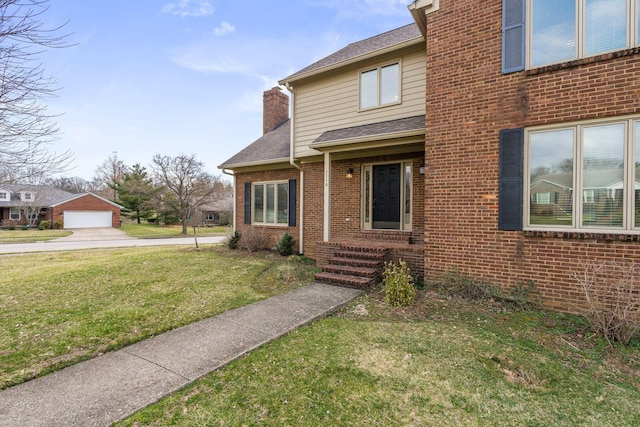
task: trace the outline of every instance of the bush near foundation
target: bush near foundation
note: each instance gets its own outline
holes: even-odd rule
[[[383,274],[384,291],[387,303],[393,306],[400,307],[409,306],[414,303],[416,292],[410,272],[409,268],[403,260],[396,262],[387,262],[384,267]]]

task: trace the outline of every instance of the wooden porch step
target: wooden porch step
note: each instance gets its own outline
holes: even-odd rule
[[[325,272],[322,272],[315,275],[316,281],[323,283],[336,285],[360,289],[366,289],[375,283],[375,279],[370,278]]]

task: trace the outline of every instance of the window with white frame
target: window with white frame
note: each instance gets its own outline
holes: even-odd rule
[[[400,65],[397,61],[396,63],[389,64],[361,71],[360,76],[360,109],[365,109],[394,104],[400,102]]]
[[[608,52],[640,46],[640,0],[503,0],[503,72],[507,73],[532,68],[588,57]]]
[[[564,229],[640,231],[640,116],[621,119],[593,121],[554,127],[534,128],[526,130],[525,147],[526,162],[525,189],[530,196],[524,199],[529,201],[524,207],[526,227],[535,228],[560,228]],[[557,192],[554,198],[549,198],[547,206],[542,206],[545,199],[544,192],[552,188]],[[574,197],[574,193],[583,197]]]
[[[252,184],[252,222],[255,224],[281,225],[287,225],[289,221],[289,181],[282,181],[276,182],[256,183]]]
[[[21,216],[20,215],[20,209],[18,208],[10,208],[10,219],[13,220],[20,220]]]
[[[21,193],[21,200],[23,201],[30,202],[34,200],[34,193],[26,191]]]
[[[528,8],[528,22],[530,44],[529,55],[530,66],[534,67],[597,55],[601,53],[624,49],[638,45],[639,39],[638,0],[530,0]]]
[[[10,199],[9,192],[4,190],[0,190],[0,200],[5,201],[9,201]]]

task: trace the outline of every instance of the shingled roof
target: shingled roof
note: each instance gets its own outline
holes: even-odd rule
[[[27,191],[35,193],[38,204],[42,206],[50,206],[72,198],[78,195],[49,186],[35,185],[11,184],[0,184],[0,188],[11,192],[10,201],[0,201],[0,207],[14,207],[21,203],[19,193],[23,191]]]
[[[267,133],[219,166],[220,169],[231,169],[235,167],[248,166],[255,164],[262,164],[277,163],[289,160],[290,150],[291,131],[290,120],[286,120],[282,125]]]
[[[392,137],[399,134],[413,131],[418,132],[424,132],[425,126],[425,115],[411,117],[392,120],[327,131],[320,135],[317,139],[312,142],[316,145],[325,143],[337,143],[339,142],[365,138],[379,138],[386,135]]]
[[[355,42],[336,52],[308,66],[284,79],[278,83],[282,85],[317,73],[363,59],[372,54],[379,54],[380,51],[391,48],[396,48],[400,45],[410,42],[419,42],[424,40],[423,36],[416,24],[414,23],[383,33],[361,41]]]

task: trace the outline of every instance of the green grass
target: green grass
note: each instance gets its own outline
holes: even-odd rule
[[[61,368],[110,350],[116,349],[160,333],[267,297],[312,281],[315,268],[274,254],[249,254],[217,247],[209,247],[199,250],[181,247],[163,247],[82,251],[0,257],[0,389]]]
[[[229,425],[294,426],[387,426],[391,425],[468,426],[631,426],[640,424],[640,345],[609,348],[601,342],[585,336],[585,322],[576,317],[538,312],[512,312],[478,303],[468,303],[422,291],[416,305],[406,309],[394,309],[385,304],[383,294],[379,291],[363,297],[336,315],[298,330],[249,354],[124,421],[121,426],[225,426]]]
[[[45,241],[68,236],[72,234],[72,232],[67,230],[53,230],[49,229],[45,230],[39,230],[36,228],[31,228],[27,230],[18,229],[16,230],[8,230],[0,229],[0,244],[19,243],[34,243],[38,241]]]
[[[182,234],[182,227],[179,225],[174,225],[162,226],[155,224],[139,224],[131,222],[124,222],[121,227],[121,230],[133,237],[140,238],[159,238],[186,237]],[[224,235],[230,232],[228,227],[218,226],[213,227],[197,227],[197,234],[199,236]],[[187,236],[193,236],[193,227],[187,227]]]

